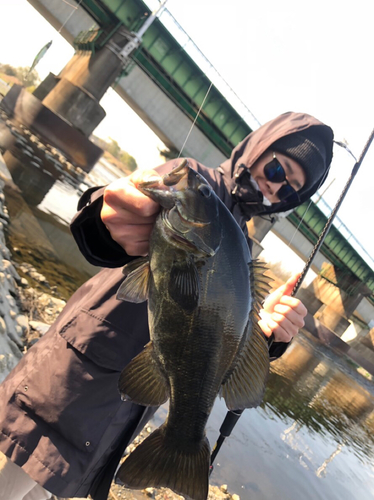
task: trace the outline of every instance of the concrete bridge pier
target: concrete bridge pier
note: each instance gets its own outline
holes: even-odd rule
[[[341,337],[350,325],[349,320],[358,306],[365,296],[370,295],[370,291],[363,282],[357,287],[352,295],[349,295],[340,288],[334,284],[319,275],[312,283],[313,289],[316,296],[322,303],[321,307],[315,312],[314,317],[320,321],[328,328]]]
[[[77,52],[55,79],[55,83],[51,89],[44,84],[48,91],[43,97],[42,104],[67,121],[75,128],[88,137],[102,120],[105,116],[105,112],[99,102],[107,90],[121,73],[124,62],[119,54],[121,49],[128,43],[130,37],[126,30],[122,28],[115,33],[102,49],[96,52]]]
[[[28,93],[21,86],[14,86],[2,102],[3,109],[20,123],[28,127],[45,141],[62,152],[71,163],[89,172],[102,154],[102,150],[92,143],[89,138],[93,131],[105,116],[105,112],[99,102],[103,95],[121,73],[124,66],[124,60],[120,53],[131,39],[131,35],[122,27],[97,51],[84,51],[76,52],[72,58],[62,70],[58,76],[51,74],[38,86],[33,95]]]

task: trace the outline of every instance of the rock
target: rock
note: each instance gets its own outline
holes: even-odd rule
[[[62,310],[65,306],[66,305],[66,301],[57,298],[45,293],[44,293],[40,295],[39,300],[40,304],[45,308],[49,308],[54,311],[61,312]]]
[[[6,299],[8,303],[10,308],[14,310],[15,309],[17,308],[16,303],[14,297],[10,294],[9,293],[5,295],[5,299]]]
[[[220,490],[224,493],[228,493],[228,486],[225,484],[224,484],[220,486]]]
[[[29,321],[29,325],[32,329],[36,331],[41,335],[43,335],[49,330],[50,326],[50,325],[47,324],[39,321]]]
[[[30,277],[36,281],[41,284],[46,285],[48,284],[48,282],[45,276],[35,270],[31,270],[28,274],[30,275]]]
[[[19,349],[23,349],[23,342],[21,341],[17,331],[15,327],[14,326],[10,328],[7,328],[7,335],[8,339],[14,343]]]
[[[0,335],[6,333],[6,324],[3,318],[4,317],[0,317]]]
[[[240,500],[240,496],[236,494],[233,494],[231,497],[232,500]]]
[[[29,330],[29,322],[27,316],[23,315],[24,314],[19,314],[18,316],[17,314],[16,321],[17,325],[21,328],[22,334],[23,335],[27,334]]]
[[[29,286],[29,283],[26,278],[21,278],[19,285],[20,285],[25,288]]]
[[[145,494],[149,497],[154,498],[155,496],[155,489],[153,488],[147,488],[143,490]]]
[[[9,260],[5,259],[4,258],[2,262],[3,264],[3,270],[7,275],[7,273],[11,275],[17,282],[20,280],[20,277],[14,266]]]

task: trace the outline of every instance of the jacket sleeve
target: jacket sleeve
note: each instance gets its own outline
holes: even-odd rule
[[[110,234],[101,219],[100,213],[103,205],[103,199],[104,187],[98,188],[94,187],[89,189],[83,194],[78,203],[78,211],[72,220],[70,228],[73,236],[81,252],[88,262],[96,266],[112,268],[121,267],[135,258],[133,256],[129,256],[121,246],[112,239]],[[206,177],[208,181],[221,199],[227,204],[229,201],[222,178],[221,174],[214,170],[204,166],[192,159],[188,159],[190,166]],[[162,175],[170,171],[179,164],[182,159],[178,159],[169,161],[155,169]]]
[[[72,220],[70,228],[73,236],[81,252],[88,262],[96,266],[112,268],[120,267],[126,264],[131,259],[122,248],[121,246],[114,241],[101,219],[100,214],[103,203],[103,199],[104,187],[95,187],[88,190],[83,194],[78,203],[78,211]]]

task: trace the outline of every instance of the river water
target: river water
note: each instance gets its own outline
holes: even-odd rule
[[[374,498],[374,384],[359,373],[353,364],[319,343],[305,332],[300,334],[283,357],[273,363],[264,401],[259,408],[245,411],[218,454],[211,478],[211,484],[227,484],[230,492],[239,494],[242,500],[263,500],[273,498],[280,500],[368,500]],[[30,262],[56,286],[61,297],[68,298],[75,289],[98,270],[86,263],[79,253],[68,229],[68,224],[75,212],[78,199],[83,190],[95,183],[110,182],[116,175],[104,165],[96,167],[89,177],[64,169],[52,170],[44,164],[21,155],[17,167],[13,169],[15,185],[4,167],[6,203],[10,217],[7,233],[9,246],[16,262]],[[217,400],[208,423],[208,437],[212,446],[216,440],[219,428],[226,414],[225,402]],[[153,424],[158,425],[164,420],[167,410],[165,405],[156,414]]]

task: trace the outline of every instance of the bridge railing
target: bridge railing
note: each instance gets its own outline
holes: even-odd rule
[[[220,92],[224,95],[227,100],[250,126],[254,130],[262,125],[245,103],[241,99],[199,48],[167,8],[165,8],[160,15],[159,19],[183,48],[193,59],[205,73]],[[144,0],[150,9],[154,10],[159,4],[158,0]]]

